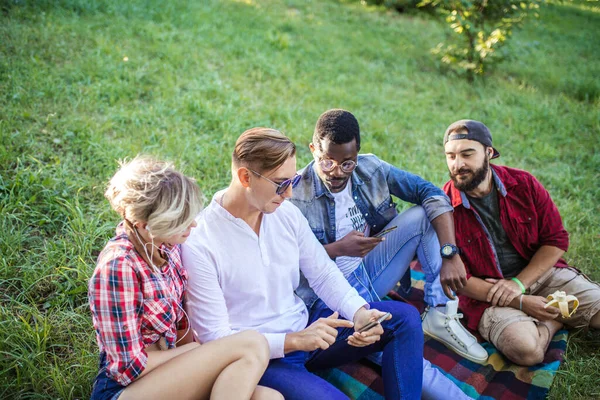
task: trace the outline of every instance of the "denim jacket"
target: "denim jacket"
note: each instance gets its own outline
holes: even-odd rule
[[[351,175],[352,185],[352,195],[357,206],[369,225],[371,234],[381,231],[392,219],[398,215],[392,195],[403,201],[422,206],[430,221],[444,213],[453,211],[448,198],[441,189],[418,176],[399,169],[371,154],[358,155],[357,167]],[[293,191],[292,203],[298,207],[307,219],[314,234],[323,245],[336,241],[335,210],[335,199],[318,176],[314,168],[314,160],[303,169],[299,171],[302,178]],[[301,276],[301,281],[296,293],[310,308],[317,298],[305,279]],[[369,280],[364,275],[362,280]]]

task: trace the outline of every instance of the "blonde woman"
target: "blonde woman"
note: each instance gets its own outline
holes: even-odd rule
[[[95,400],[106,399],[200,399],[204,398],[221,399],[281,399],[278,392],[256,386],[268,363],[269,353],[267,341],[262,335],[254,331],[247,331],[203,345],[195,343],[183,304],[187,283],[187,274],[181,265],[180,245],[185,242],[195,224],[194,219],[201,210],[200,191],[194,180],[175,170],[171,164],[146,157],[139,157],[123,165],[111,180],[105,195],[112,207],[123,219],[116,229],[116,236],[110,240],[98,258],[97,266],[89,283],[89,300],[100,353],[99,372],[95,380],[91,398]]]

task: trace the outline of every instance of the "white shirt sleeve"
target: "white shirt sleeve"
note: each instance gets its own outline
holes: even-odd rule
[[[298,242],[300,257],[299,264],[301,270],[308,281],[311,287],[330,309],[340,312],[341,316],[346,319],[352,321],[356,311],[362,307],[369,308],[368,304],[348,282],[343,275],[333,260],[330,259],[325,249],[312,232],[306,219],[298,209],[296,209]]]
[[[190,237],[182,247],[182,262],[188,272],[189,278],[187,292],[187,307],[192,328],[196,336],[201,343],[205,343],[237,333],[240,330],[232,329],[229,323],[229,317],[225,298],[219,282],[216,261]],[[284,351],[285,333],[264,333],[270,347],[270,358],[279,358],[284,357]]]
[[[225,298],[220,287],[216,265],[210,262],[209,255],[195,243],[191,237],[182,247],[182,262],[188,272],[189,278],[187,290],[187,305],[192,326],[199,340],[203,343],[233,334],[235,331],[230,328]]]

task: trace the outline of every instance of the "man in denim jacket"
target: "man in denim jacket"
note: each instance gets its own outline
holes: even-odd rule
[[[425,301],[429,307],[423,317],[423,331],[464,357],[477,362],[484,362],[488,356],[486,351],[458,320],[462,315],[457,313],[458,303],[453,294],[466,284],[466,270],[457,252],[451,206],[444,192],[420,177],[397,168],[370,154],[358,155],[360,148],[360,133],[358,121],[349,111],[334,109],[322,114],[317,122],[310,148],[315,159],[301,171],[302,179],[294,190],[292,201],[308,219],[311,229],[349,281],[363,297],[370,301],[379,301],[404,275],[416,254],[425,272]],[[327,312],[325,307],[303,278],[297,292],[315,317]],[[401,214],[397,213],[392,196],[416,205]],[[392,227],[398,227],[381,237],[374,236]]]

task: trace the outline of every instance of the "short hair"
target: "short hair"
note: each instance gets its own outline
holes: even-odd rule
[[[317,121],[313,135],[313,144],[322,150],[320,146],[322,140],[327,139],[331,140],[334,144],[344,144],[356,139],[357,150],[360,150],[360,130],[358,121],[353,114],[348,111],[341,109],[332,109],[323,113]]]
[[[448,136],[457,133],[455,134],[460,134],[468,132],[467,126],[463,123],[464,124],[456,124],[452,126],[448,129],[447,134]]]
[[[166,237],[183,233],[189,226],[200,212],[202,208],[202,196],[199,188],[194,179],[186,176],[176,170],[172,164],[164,161],[159,161],[148,156],[138,156],[128,162],[120,161],[120,168],[109,182],[105,195],[114,210],[131,223],[145,222],[154,236]]]
[[[237,140],[235,146],[232,156],[232,162],[234,166],[238,167],[242,166],[252,168],[258,172],[262,172],[272,170],[280,166],[289,158],[295,156],[296,152],[296,146],[290,139],[277,130],[269,128],[260,127],[256,127],[245,131]]]

